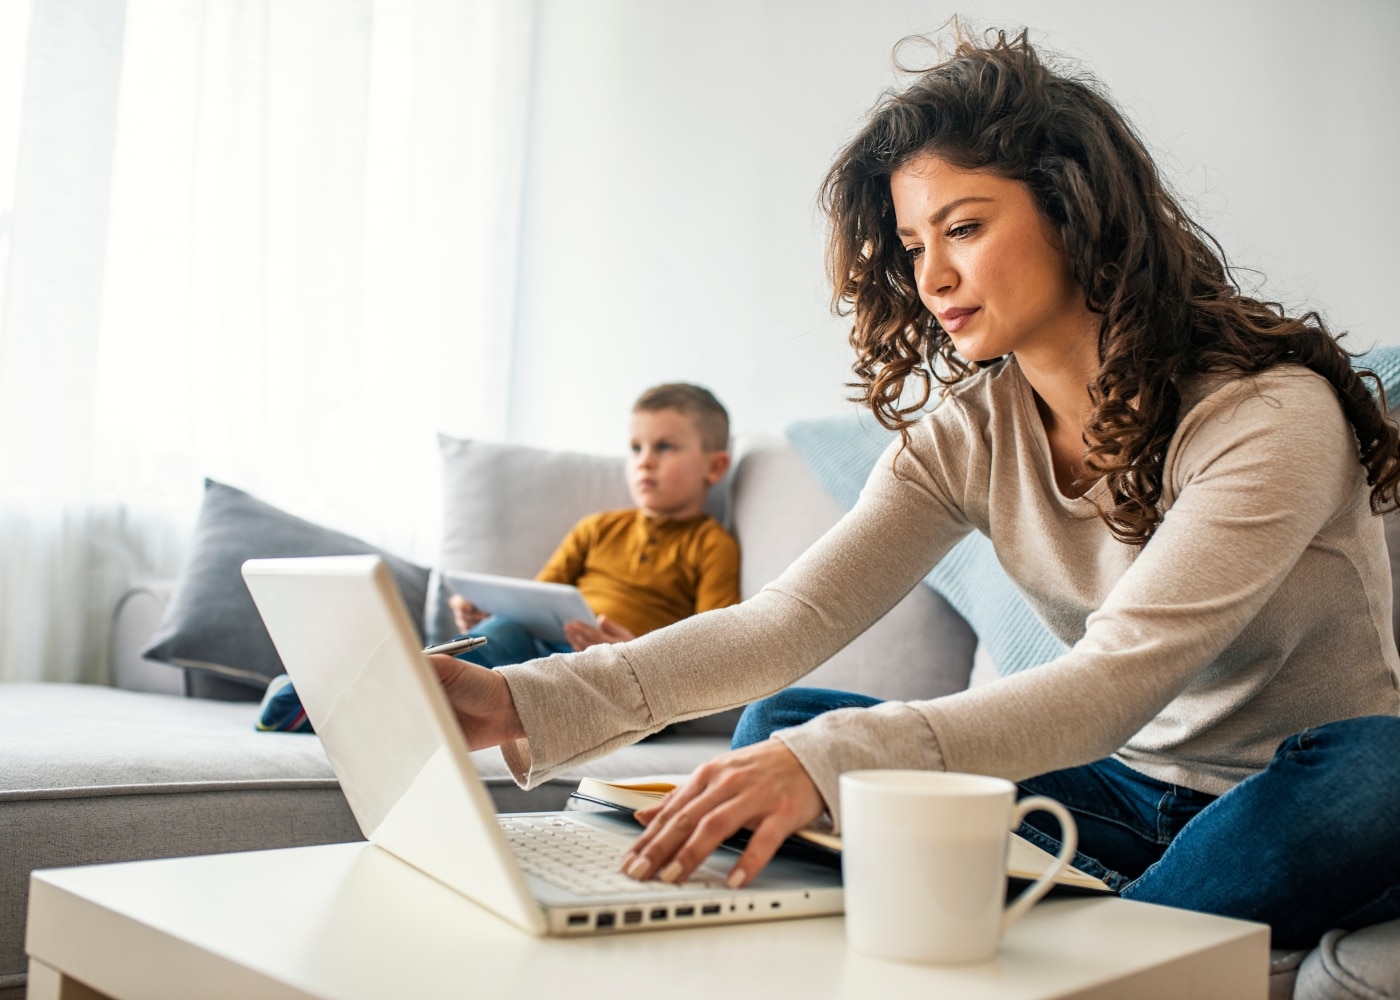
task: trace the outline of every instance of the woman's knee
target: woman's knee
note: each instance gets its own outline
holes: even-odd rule
[[[1365,716],[1326,724],[1306,730],[1287,741],[1280,748],[1281,755],[1320,763],[1354,772],[1366,773],[1400,782],[1400,771],[1393,766],[1400,757],[1400,716]]]
[[[1370,716],[1339,721],[1311,728],[1285,740],[1269,766],[1230,793],[1243,805],[1263,808],[1280,816],[1287,816],[1290,836],[1327,842],[1367,845],[1367,849],[1394,850],[1400,825],[1400,771],[1395,762],[1400,759],[1400,717]]]
[[[800,725],[826,712],[842,708],[865,707],[880,703],[881,699],[849,692],[818,688],[793,687],[746,706],[736,726],[731,745],[735,749],[767,740],[775,731]]]

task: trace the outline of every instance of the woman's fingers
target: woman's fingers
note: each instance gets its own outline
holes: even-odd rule
[[[742,854],[731,871],[729,886],[736,888],[746,884],[770,862],[785,841],[794,833],[806,826],[806,822],[792,823],[778,816],[771,816],[758,825],[751,836]]]
[[[648,858],[658,850],[653,845],[661,838],[675,835],[672,823],[686,803],[694,800],[700,786],[696,784],[698,770],[689,780],[666,795],[660,803],[636,812],[635,816],[647,829],[639,836],[623,859],[622,869],[637,878],[646,879],[652,875],[657,866],[646,863]]]
[[[524,731],[507,684],[502,676],[489,669],[444,654],[435,654],[427,657],[437,675],[470,748],[475,749],[497,745],[524,736]]]
[[[744,827],[754,831],[748,846],[730,873],[729,884],[735,888],[750,881],[769,862],[787,836],[816,819],[825,807],[816,788],[794,756],[781,743],[771,740],[721,756],[699,768],[687,783],[671,793],[659,805],[639,812],[638,818],[648,826],[624,858],[623,871],[639,879],[655,877],[668,882],[684,881],[724,841]]]
[[[744,825],[729,802],[712,790],[654,818],[644,835],[647,841],[634,844],[631,860],[624,860],[624,872],[640,879],[655,877],[668,882],[683,881],[721,844]]]

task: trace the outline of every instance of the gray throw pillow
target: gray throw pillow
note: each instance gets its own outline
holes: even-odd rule
[[[269,680],[285,671],[240,574],[243,561],[254,558],[376,554],[385,558],[414,621],[422,619],[429,570],[384,552],[361,540],[296,517],[231,486],[208,480],[186,562],[162,621],[140,655],[186,668],[190,695],[257,701]]]

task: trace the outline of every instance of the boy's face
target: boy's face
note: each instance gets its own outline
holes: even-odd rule
[[[631,419],[631,443],[628,464],[628,485],[633,501],[648,516],[682,519],[702,514],[708,487],[721,480],[730,463],[727,451],[705,452],[699,431],[690,417],[674,409],[635,412]]]

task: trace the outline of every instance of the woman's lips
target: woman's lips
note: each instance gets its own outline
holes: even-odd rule
[[[970,317],[978,311],[980,307],[956,308],[937,313],[938,320],[945,331],[950,334],[956,333],[969,321]]]

